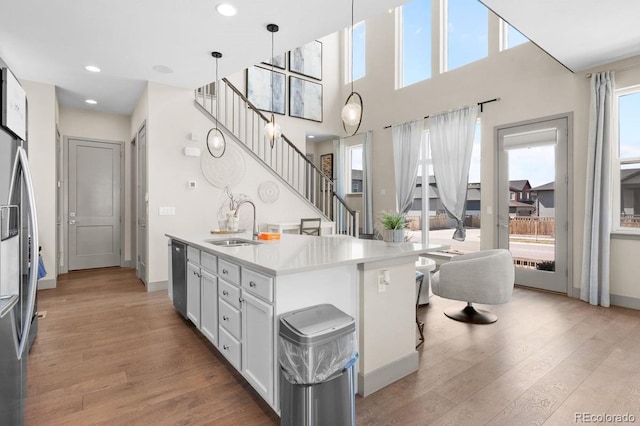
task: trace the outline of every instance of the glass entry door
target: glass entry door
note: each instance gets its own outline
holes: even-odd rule
[[[497,132],[498,144],[498,210],[497,214],[498,246],[511,251],[516,269],[515,284],[566,293],[568,280],[568,188],[567,159],[568,117],[563,117],[531,123],[500,127]]]

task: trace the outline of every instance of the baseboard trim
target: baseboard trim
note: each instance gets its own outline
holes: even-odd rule
[[[146,287],[147,288],[147,292],[152,292],[166,290],[168,289],[168,280],[163,280],[165,281],[149,282]]]
[[[42,280],[38,280],[37,289],[40,290],[51,289],[55,289],[57,286],[57,280],[58,279],[54,278],[52,279]]]
[[[359,371],[358,375],[358,393],[365,397],[406,376],[418,370],[419,364],[419,359],[418,352],[415,351],[404,357],[392,362],[372,371],[365,375]]]
[[[632,297],[610,294],[610,304],[615,306],[633,309],[640,310],[640,299]]]

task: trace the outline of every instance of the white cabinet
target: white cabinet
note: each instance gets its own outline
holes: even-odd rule
[[[244,290],[242,294],[242,372],[247,381],[254,387],[269,404],[274,404],[274,377],[278,374],[274,369],[274,344],[273,321],[273,306],[263,301]]]
[[[188,261],[187,264],[187,316],[194,324],[200,330],[201,291],[200,276],[201,278],[200,268],[198,264]]]
[[[218,347],[218,278],[214,275],[208,272],[204,267],[204,261],[201,270],[201,276],[200,281],[201,287],[201,310],[200,315],[201,331],[214,346]]]

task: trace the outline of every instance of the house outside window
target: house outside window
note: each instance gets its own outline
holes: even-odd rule
[[[488,10],[483,4],[476,0],[443,0],[443,6],[441,36],[444,42],[442,66],[442,71],[445,72],[468,64],[487,57],[488,53]]]
[[[407,216],[411,241],[415,242],[444,244],[462,252],[474,252],[480,250],[480,237],[481,191],[480,176],[481,156],[481,122],[477,120],[468,180],[465,225],[467,229],[467,239],[463,242],[456,241],[451,239],[456,225],[455,220],[449,218],[446,213],[439,197],[437,184],[434,177],[429,140],[429,131],[425,130],[421,146],[417,180],[413,203]]]
[[[431,0],[413,0],[396,9],[397,44],[396,48],[397,56],[397,88],[406,87],[415,83],[431,78],[431,53],[432,49],[431,32],[431,20],[432,12]]]
[[[366,26],[365,21],[361,21],[353,26],[353,46],[351,42],[351,27],[348,27],[345,33],[345,79],[345,83],[350,83],[353,76],[353,82],[366,76]],[[353,75],[352,72],[351,67],[353,67]],[[352,59],[352,53],[353,55],[353,62]]]
[[[615,151],[612,156],[614,162],[613,167],[614,188],[613,195],[613,230],[626,233],[640,234],[640,123],[637,118],[640,114],[640,85],[616,91],[614,106],[614,117],[617,117],[617,126],[614,126],[614,144]]]

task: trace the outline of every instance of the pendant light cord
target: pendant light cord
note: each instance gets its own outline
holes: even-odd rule
[[[353,44],[354,42],[353,38],[354,26],[354,1],[356,0],[352,0],[351,3],[351,26],[350,35],[351,41],[350,45],[351,53],[351,93],[355,92],[354,91],[353,89],[354,83],[354,48]]]
[[[219,115],[219,105],[218,101],[219,91],[218,68],[218,59],[220,59],[216,57],[216,80],[214,85],[216,104],[216,120],[215,124],[216,128],[216,132],[218,130],[217,123],[218,125]]]
[[[274,70],[274,32],[271,32],[272,36],[271,49],[271,61],[270,59],[271,65],[271,110],[273,116],[274,110],[274,90],[273,86]]]

